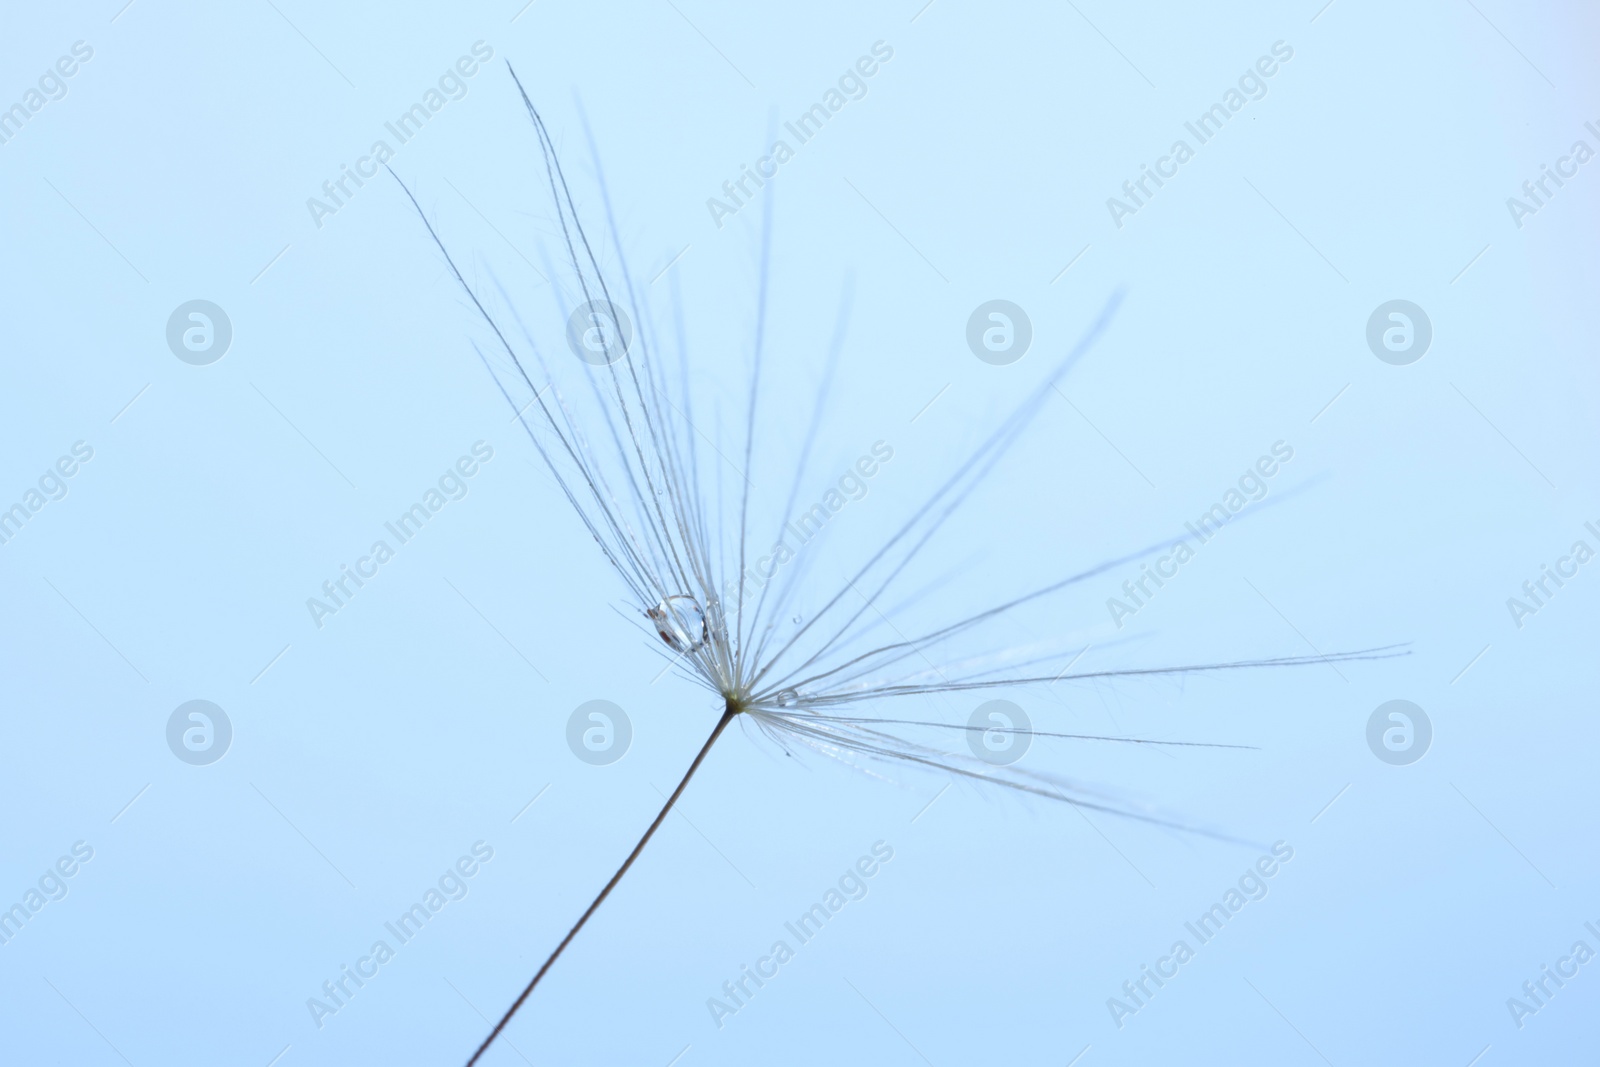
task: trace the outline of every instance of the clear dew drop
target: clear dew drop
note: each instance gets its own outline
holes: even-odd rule
[[[781,707],[793,707],[797,705],[799,701],[799,695],[795,689],[787,688],[779,691],[775,696],[774,700],[777,705]]]
[[[675,595],[663,599],[656,607],[648,609],[646,613],[656,627],[658,633],[666,644],[675,651],[681,653],[693,652],[705,645],[708,636],[706,616],[695,597],[685,595]]]

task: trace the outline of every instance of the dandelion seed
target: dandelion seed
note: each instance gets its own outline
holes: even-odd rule
[[[718,740],[736,718],[789,755],[800,748],[850,764],[885,763],[919,769],[1192,833],[1209,832],[1069,777],[1015,763],[990,761],[916,736],[966,734],[984,727],[871,714],[880,702],[1026,686],[1342,663],[1408,654],[1396,645],[1332,654],[1067,673],[1083,653],[1075,643],[1056,654],[987,648],[978,655],[957,654],[958,641],[981,641],[989,624],[1101,574],[1172,546],[1169,540],[1084,568],[965,617],[940,620],[908,613],[926,592],[905,590],[924,551],[1028,428],[1060,380],[1093,345],[1117,311],[1116,295],[1040,384],[967,456],[880,546],[859,552],[859,566],[815,607],[796,610],[799,591],[815,591],[809,556],[752,586],[750,491],[762,373],[773,195],[765,196],[752,364],[739,463],[695,425],[682,320],[674,321],[681,385],[662,369],[646,286],[635,286],[620,247],[595,249],[583,225],[549,133],[513,70],[511,75],[538,142],[570,275],[574,308],[558,294],[559,323],[572,322],[582,308],[626,309],[634,325],[631,341],[613,346],[601,330],[599,359],[581,358],[577,388],[563,391],[513,304],[507,322],[521,332],[518,346],[467,280],[409,188],[400,184],[460,287],[495,339],[494,355],[477,352],[576,517],[593,539],[683,676],[717,696],[721,714],[682,778],[625,860],[563,938],[468,1061],[475,1064],[642,853]],[[795,510],[844,338],[845,300],[779,521],[782,528]],[[1241,746],[1026,730],[1007,737],[1020,743],[1036,735],[1074,742],[1224,748]],[[618,260],[622,289],[614,289],[599,266],[602,255]],[[724,514],[724,482],[737,493],[736,520]],[[602,176],[598,186],[607,221],[616,230]],[[894,451],[879,441],[872,454],[881,463]],[[887,594],[903,601],[886,612],[878,606]],[[785,618],[796,627],[781,638],[775,633]]]

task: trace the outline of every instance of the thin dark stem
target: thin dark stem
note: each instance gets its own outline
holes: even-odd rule
[[[624,876],[663,822],[717,740],[738,712],[729,707],[724,713],[680,781],[648,828],[620,867],[547,959],[522,992],[467,1062],[466,1067],[473,1067],[517,1012],[552,965]]]

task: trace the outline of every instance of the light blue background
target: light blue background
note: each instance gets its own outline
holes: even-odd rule
[[[7,1062],[92,1064],[460,1063],[627,852],[716,719],[705,694],[669,676],[617,607],[622,591],[542,470],[467,342],[483,333],[398,188],[374,180],[318,229],[304,205],[478,39],[496,56],[392,161],[475,278],[505,277],[529,322],[554,338],[562,323],[528,266],[553,225],[531,133],[501,60],[514,62],[600,221],[575,90],[594,128],[629,262],[660,309],[680,284],[697,388],[723,399],[706,423],[736,439],[754,317],[757,210],[714,227],[704,202],[760,152],[770,115],[797,116],[879,39],[895,56],[777,179],[769,361],[754,513],[775,517],[847,276],[855,311],[807,498],[880,438],[897,450],[865,499],[841,514],[820,577],[841,576],[1037,383],[1115,288],[1129,291],[1115,324],[931,553],[936,622],[1178,531],[1280,438],[1296,449],[1273,491],[1315,482],[1212,543],[1119,634],[1106,621],[1122,571],[999,626],[994,643],[1099,642],[1079,670],[1412,644],[1413,656],[1381,663],[1009,692],[1041,727],[1243,743],[1258,751],[1171,753],[1040,740],[1026,760],[1253,841],[1287,840],[1296,853],[1254,902],[1119,1031],[1105,1005],[1253,863],[1257,850],[958,785],[896,767],[881,780],[730,732],[642,860],[519,1015],[485,1063],[1081,1063],[1540,1063],[1588,1049],[1600,993],[1596,962],[1518,1030],[1505,1002],[1600,920],[1593,828],[1596,563],[1517,630],[1504,602],[1600,520],[1595,463],[1597,162],[1518,229],[1504,202],[1600,120],[1592,9],[1489,1],[1191,5],[806,4],[783,11],[702,2],[401,5],[360,11],[286,0],[229,5],[116,0],[10,9],[0,41],[0,104],[9,104],[78,39],[95,55],[0,152],[3,238],[0,502],[9,505],[80,438],[95,457],[0,553],[4,737],[0,903],[10,903],[78,839],[96,855],[0,953],[0,1038]],[[480,438],[496,459],[320,631],[304,602]],[[720,1031],[706,1002],[878,839],[896,850],[870,886]],[[320,1030],[305,1004],[479,839],[495,854],[454,902]],[[1120,231],[1104,204],[1279,39],[1295,57]],[[968,313],[996,296],[1028,309],[1034,349],[1007,369],[976,361],[963,342]],[[595,697],[627,708],[636,736],[624,760],[596,769],[565,748],[567,714]],[[1365,747],[1367,715],[1393,697],[1425,707],[1436,736],[1420,763],[1391,768]],[[1394,297],[1426,308],[1436,334],[1424,360],[1393,368],[1365,348],[1367,315]],[[194,297],[226,308],[235,339],[220,363],[193,368],[166,349],[167,315]],[[208,768],[178,762],[163,739],[171,710],[200,697],[227,709],[233,748]],[[977,699],[890,708],[960,722]]]

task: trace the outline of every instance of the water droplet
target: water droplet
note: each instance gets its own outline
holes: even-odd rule
[[[706,616],[695,598],[687,595],[674,595],[663,599],[657,606],[646,611],[664,642],[675,651],[681,653],[695,652],[706,643],[708,636]]]
[[[801,623],[802,619],[802,615],[798,613],[793,616],[792,622],[797,625]]]
[[[799,701],[799,695],[795,689],[787,688],[778,692],[775,696],[775,703],[781,707],[793,707],[797,705]]]

